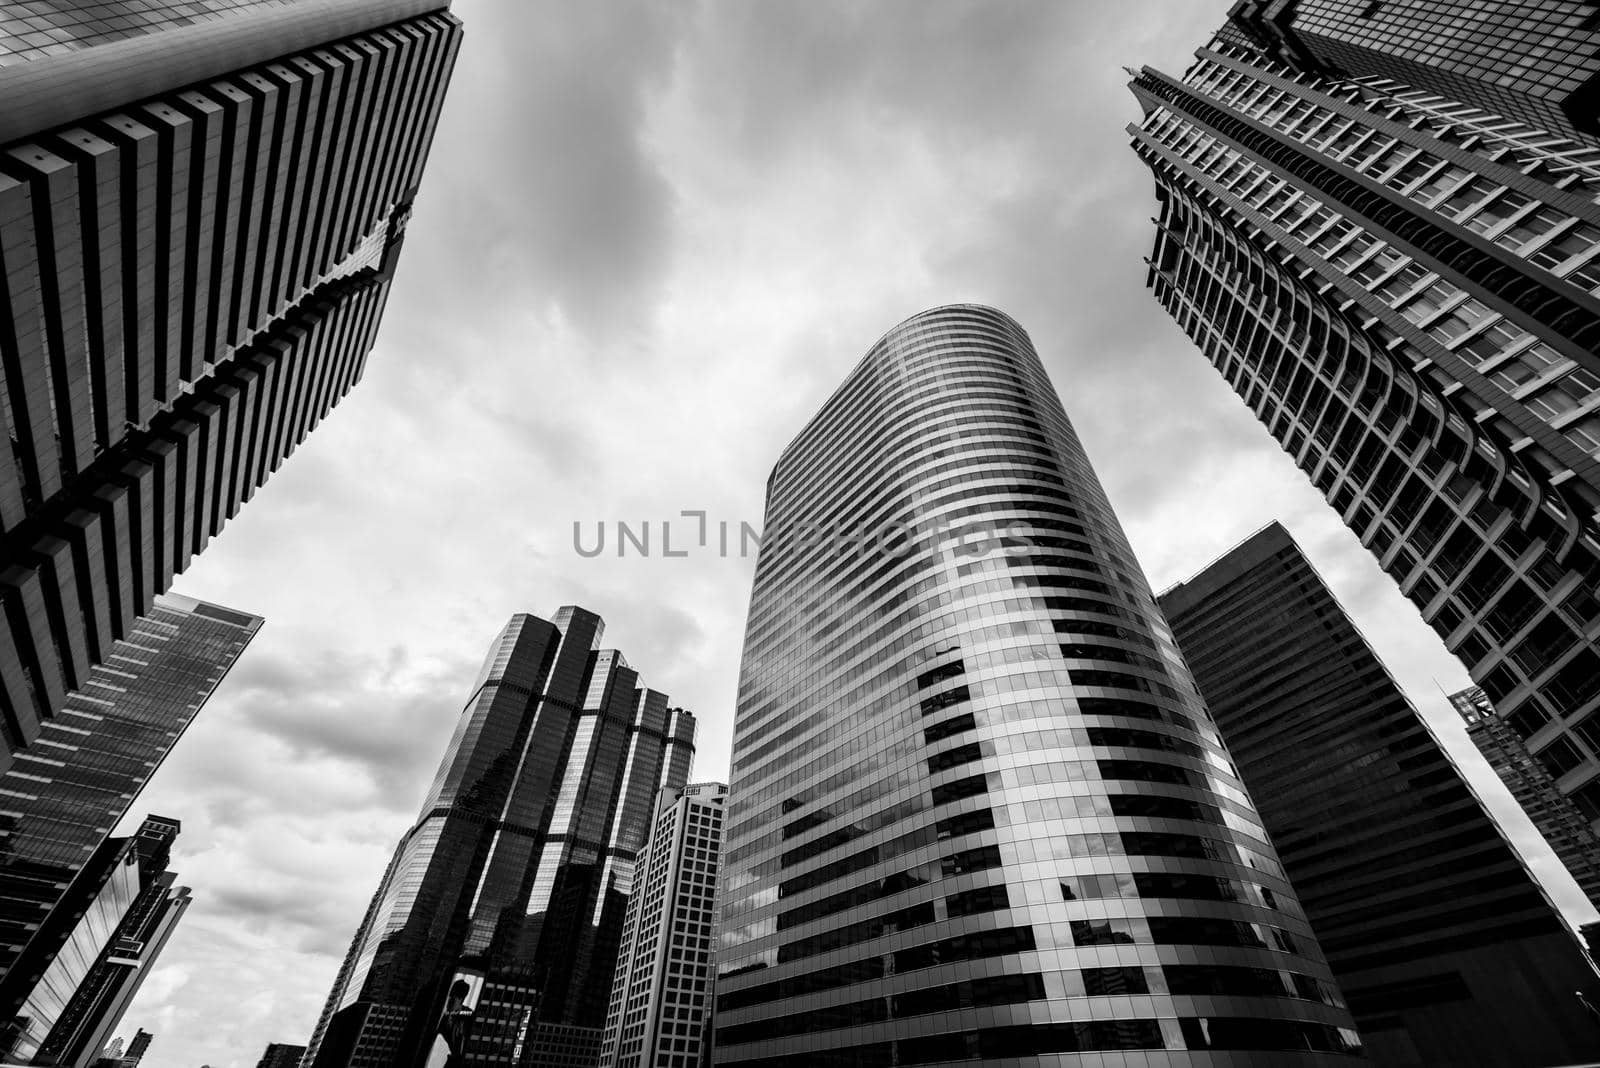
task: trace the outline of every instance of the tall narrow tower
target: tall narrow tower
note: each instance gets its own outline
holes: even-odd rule
[[[1148,279],[1156,296],[1399,585],[1534,755],[1559,742],[1578,758],[1560,785],[1591,817],[1600,816],[1600,755],[1578,729],[1600,709],[1600,256],[1600,149],[1409,83],[1408,67],[1380,76],[1384,49],[1369,49],[1363,76],[1342,77],[1285,66],[1230,22],[1180,80],[1146,67],[1132,84],[1147,117],[1131,130],[1136,150],[1154,174],[1160,213]],[[1375,34],[1395,12],[1433,11],[1426,30],[1440,58],[1464,8],[1497,16],[1469,23],[1527,72],[1558,59],[1538,29],[1545,11],[1576,19],[1578,4],[1568,2],[1485,4],[1399,0],[1371,6]],[[1342,9],[1306,31],[1343,33],[1355,3],[1272,4],[1282,12]]]
[[[658,691],[644,689],[619,652],[598,647],[604,625],[597,615],[569,605],[548,621],[524,614],[513,617],[490,649],[419,815],[399,846],[348,953],[303,1062],[309,1066],[421,1065],[437,1041],[446,1041],[460,1064],[591,1067],[597,1061],[629,891],[658,790],[684,786],[693,756],[695,719]]]
[[[649,838],[644,846],[628,905],[602,1045],[600,1068],[701,1068],[709,1052],[717,885],[727,786],[720,783],[696,783],[681,789],[664,789],[657,805]]]
[[[1124,1051],[1157,1051],[1162,1064],[1360,1064],[1358,1039],[1309,926],[1079,442],[1024,330],[1003,313],[963,304],[921,313],[884,335],[781,456],[768,483],[765,529],[747,627],[736,720],[718,961],[716,1064],[762,1066],[992,1063],[1059,1054],[1107,1054],[1084,1063],[1123,1063]]]
[[[444,0],[194,0],[187,3],[7,4],[0,18],[0,427],[0,771],[27,746],[184,568],[355,383],[371,348],[461,35]]]

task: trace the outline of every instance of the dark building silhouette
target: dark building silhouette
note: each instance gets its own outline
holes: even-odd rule
[[[125,637],[112,645],[104,662],[89,671],[83,687],[67,695],[55,716],[41,725],[34,745],[19,754],[0,778],[5,803],[0,817],[0,1012],[14,1011],[31,987],[34,975],[55,952],[48,940],[53,925],[45,922],[88,859],[116,825],[262,625],[261,617],[170,593],[157,599],[148,613],[133,620]]]
[[[1600,837],[1595,834],[1590,821],[1559,788],[1558,780],[1582,764],[1582,759],[1565,740],[1558,738],[1535,758],[1519,736],[1501,720],[1481,688],[1474,687],[1449,696],[1465,724],[1467,734],[1593,903],[1600,906]],[[1588,726],[1590,731],[1600,727],[1600,721]]]
[[[278,1043],[270,1043],[255,1068],[299,1068],[300,1060],[306,1050],[306,1046]]]
[[[1600,144],[1600,13],[1589,0],[1244,0],[1233,5],[1224,33],[1255,46],[1297,71],[1334,76],[1389,78],[1544,129]]]
[[[1174,644],[1125,536],[1025,331],[990,307],[957,304],[912,316],[878,341],[780,457],[768,482],[765,521],[746,633],[733,744],[731,800],[722,866],[714,1063],[779,1068],[976,1063],[1321,1065],[1361,1063],[1356,1035],[1312,932]]]
[[[307,1066],[418,1065],[442,1032],[462,1065],[593,1065],[598,1057],[618,945],[639,850],[648,832],[657,791],[684,786],[693,754],[694,717],[644,687],[618,651],[599,648],[604,623],[594,614],[569,605],[549,620],[515,615],[490,649],[414,827],[403,838],[354,939],[308,1049]],[[459,981],[466,997],[451,994]]]
[[[104,1055],[92,1062],[91,1068],[138,1068],[154,1037],[151,1033],[139,1029],[124,1049],[120,1039],[114,1041],[104,1050]]]
[[[25,748],[211,538],[359,378],[375,334],[461,33],[445,0],[195,0],[181,5],[128,2],[10,5],[0,14],[0,186],[0,419],[8,446],[0,451],[0,741],[0,769]]]
[[[15,1000],[8,995],[4,1029],[0,1031],[0,1054],[6,1063],[81,1067],[95,1061],[189,904],[189,888],[174,885],[175,877],[168,869],[171,846],[181,827],[176,820],[150,815],[133,836],[106,840],[97,848],[42,925],[40,935],[7,977],[7,984],[21,992]],[[135,1037],[124,1057],[136,1063],[150,1040]]]
[[[712,992],[714,978],[717,880],[728,786],[720,783],[697,783],[678,789],[664,788],[658,801],[650,835],[642,849],[623,928],[600,1056],[600,1068],[697,1068],[708,1061],[711,1046]]]
[[[1406,594],[1535,757],[1556,744],[1578,762],[1561,786],[1589,820],[1600,816],[1600,759],[1590,741],[1600,701],[1600,314],[1600,150],[1439,95],[1438,88],[1405,89],[1372,75],[1348,78],[1301,72],[1265,56],[1231,30],[1204,47],[1182,80],[1146,67],[1132,84],[1147,117],[1129,132],[1155,178],[1159,214],[1148,279],[1155,295]],[[1371,28],[1430,12],[1415,47],[1485,33],[1482,51],[1500,50],[1483,75],[1518,90],[1547,65],[1593,59],[1543,32],[1542,11],[1570,24],[1580,5],[1564,2],[1474,4],[1397,2],[1375,4]],[[1310,33],[1312,11],[1344,25],[1361,4],[1325,2],[1273,5]],[[1380,48],[1368,52],[1376,71],[1386,55]]]
[[[1192,578],[1161,595],[1160,604],[1246,783],[1362,1032],[1368,1054],[1376,1065],[1516,1068],[1592,1061],[1600,1054],[1600,1027],[1574,991],[1600,1005],[1600,981],[1556,911],[1423,721],[1286,531],[1273,523]]]

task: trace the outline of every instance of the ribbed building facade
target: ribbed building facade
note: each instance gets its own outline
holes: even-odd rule
[[[1202,50],[1182,80],[1147,68],[1132,83],[1147,118],[1130,133],[1155,178],[1159,215],[1148,280],[1154,294],[1398,584],[1535,756],[1561,739],[1580,759],[1561,787],[1581,805],[1600,811],[1600,758],[1578,730],[1600,705],[1600,356],[1600,152],[1465,105],[1381,82],[1305,75],[1223,37]],[[1505,38],[1506,49],[1534,50],[1532,40]]]
[[[7,1005],[5,1023],[0,1026],[0,1060],[8,1064],[86,1066],[95,1061],[190,903],[189,888],[174,885],[176,877],[168,868],[172,845],[182,827],[177,820],[149,815],[132,836],[104,841],[90,854],[42,928],[55,950],[28,978],[19,1001]]]
[[[172,581],[359,378],[371,347],[461,33],[443,1],[198,0],[188,4],[9,5],[0,20],[0,348],[0,413],[8,446],[0,451],[0,767],[26,746]]]
[[[1600,1005],[1600,982],[1559,915],[1424,722],[1285,529],[1272,523],[1191,579],[1162,594],[1160,603],[1246,785],[1260,801],[1260,813],[1361,1030],[1368,1056],[1381,1068],[1516,1068],[1589,1062],[1600,1056],[1600,1023],[1579,997]]]
[[[1353,1024],[1252,804],[1193,685],[1125,538],[1026,333],[1010,318],[985,306],[955,305],[916,315],[882,337],[780,458],[768,483],[765,527],[747,626],[733,747],[732,799],[723,870],[714,1057],[718,1065],[780,1068],[971,1063],[1116,1065],[1361,1064]]]
[[[1600,9],[1589,0],[1243,0],[1233,5],[1225,31],[1298,70],[1325,75],[1393,79],[1543,129],[1600,145]]]
[[[446,1000],[458,978],[471,985],[474,995],[452,1033],[454,1065],[594,1065],[597,1061],[629,892],[659,790],[685,785],[694,750],[695,717],[643,686],[620,653],[600,647],[604,623],[585,609],[565,606],[550,620],[515,615],[490,649],[419,815],[402,840],[356,935],[303,1061],[309,1068],[421,1065],[433,1045]]]
[[[0,1013],[13,1012],[57,951],[49,919],[97,847],[106,839],[263,624],[261,617],[174,594],[159,596],[146,614],[133,620],[125,637],[111,645],[103,663],[89,670],[83,687],[67,695],[57,715],[41,725],[33,744],[0,776]]]
[[[719,783],[699,783],[662,792],[630,895],[613,982],[600,1060],[600,1068],[701,1068],[709,1055],[715,956],[716,890],[728,787]]]
[[[1583,810],[1559,788],[1558,781],[1582,765],[1582,757],[1565,739],[1558,739],[1534,757],[1520,737],[1500,718],[1481,688],[1473,687],[1449,696],[1453,706],[1462,718],[1469,737],[1592,902],[1600,908],[1600,841],[1591,822],[1600,816],[1600,809]],[[1600,721],[1584,721],[1589,734],[1600,729]],[[1600,752],[1600,736],[1596,736],[1591,747]]]

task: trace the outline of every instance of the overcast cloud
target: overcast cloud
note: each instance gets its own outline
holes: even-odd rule
[[[1226,7],[1224,0],[1151,2],[587,3],[457,0],[468,32],[378,343],[362,382],[179,581],[178,591],[267,616],[267,625],[130,814],[130,824],[152,810],[184,821],[174,863],[196,900],[122,1026],[155,1031],[148,1068],[251,1068],[268,1041],[304,1043],[395,841],[413,819],[486,646],[510,614],[580,603],[607,618],[607,643],[701,720],[697,778],[725,780],[739,655],[753,558],[581,558],[573,549],[573,523],[670,520],[685,509],[759,526],[765,477],[781,449],[879,335],[909,314],[944,302],[989,302],[1029,329],[1156,589],[1178,582],[1273,518],[1286,524],[1522,845],[1538,840],[1465,739],[1440,691],[1466,685],[1464,671],[1143,287],[1154,195],[1122,129],[1139,114],[1120,64],[1181,68]],[[1571,881],[1548,856],[1536,863],[1572,916],[1590,916]]]

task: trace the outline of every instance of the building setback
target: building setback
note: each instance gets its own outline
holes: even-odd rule
[[[168,870],[171,847],[182,826],[175,820],[150,815],[133,836],[107,840],[96,849],[42,926],[46,935],[55,939],[56,950],[25,986],[23,999],[8,1015],[0,1037],[0,1054],[7,1063],[84,1067],[95,1061],[190,903],[189,887],[175,886],[175,875]],[[140,1044],[136,1036],[127,1055],[137,1061],[149,1039]]]
[[[593,613],[568,605],[548,621],[529,615],[515,615],[491,647],[414,827],[404,836],[362,921],[302,1062],[310,1068],[422,1065],[444,1021],[459,1064],[591,1066],[597,1061],[630,886],[657,792],[685,785],[694,749],[694,717],[644,687],[618,651],[599,648],[604,623]]]
[[[1024,1062],[1069,1053],[1078,1065],[1359,1064],[1357,1038],[1298,902],[1184,666],[1124,535],[1024,330],[995,309],[959,304],[914,315],[879,340],[781,456],[771,476],[741,669],[718,952],[715,1063],[729,1067]]]
[[[1146,67],[1132,83],[1147,117],[1129,132],[1155,178],[1160,212],[1148,279],[1154,294],[1393,578],[1535,756],[1560,741],[1579,761],[1561,785],[1588,818],[1600,817],[1600,758],[1585,737],[1600,700],[1600,299],[1600,151],[1376,76],[1352,80],[1301,73],[1254,52],[1238,33],[1223,33],[1206,48],[1181,80]],[[1536,65],[1539,35],[1481,19],[1471,25],[1498,33],[1499,47]],[[1455,4],[1438,2],[1435,32],[1446,33]]]
[[[25,748],[185,567],[359,378],[376,330],[461,34],[445,0],[292,0],[196,0],[187,4],[40,5],[0,17],[0,231],[0,420],[11,448],[0,451],[0,770]]]
[[[716,893],[727,786],[719,783],[701,783],[662,791],[629,900],[614,977],[600,1060],[601,1068],[700,1068],[709,1054],[715,955]]]
[[[1382,1068],[1447,1065],[1457,1068],[1501,1068],[1591,1061],[1600,1055],[1600,1025],[1575,992],[1600,1005],[1600,983],[1569,930],[1443,749],[1284,528],[1273,523],[1159,600],[1263,819],[1363,1034],[1368,1054]]]
[[[34,742],[0,777],[0,987],[0,1015],[16,1011],[57,951],[60,925],[46,921],[93,853],[107,837],[261,627],[263,618],[174,594],[159,596],[148,613],[134,620],[125,638],[111,645],[104,662],[89,671],[84,687],[67,695],[56,716],[42,724]]]
[[[1557,781],[1582,763],[1570,744],[1559,738],[1533,758],[1520,737],[1501,720],[1481,688],[1473,687],[1449,696],[1465,724],[1467,734],[1593,903],[1600,905],[1600,841],[1586,817],[1559,788]],[[1600,727],[1600,722],[1586,723],[1590,732]]]

